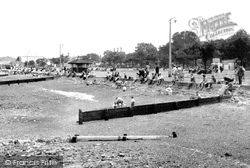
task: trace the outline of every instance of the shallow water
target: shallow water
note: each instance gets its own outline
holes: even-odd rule
[[[58,94],[64,95],[64,96],[73,98],[82,100],[86,100],[93,101],[97,102],[97,100],[95,100],[93,95],[89,95],[85,93],[75,92],[69,92],[57,90],[51,90],[43,88],[42,90],[48,91]]]

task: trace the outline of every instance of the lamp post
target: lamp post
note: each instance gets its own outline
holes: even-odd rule
[[[176,22],[177,21],[175,17],[174,17],[170,19],[169,22],[169,77],[172,77],[172,63],[171,48],[171,22],[174,18],[174,22]]]
[[[59,56],[60,60],[60,69],[61,67],[61,47],[64,45],[62,44],[59,45],[59,51],[60,49],[59,53],[60,51],[60,58]]]

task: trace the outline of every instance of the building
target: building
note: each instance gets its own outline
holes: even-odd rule
[[[0,57],[0,67],[6,69],[4,68],[9,69],[11,68],[12,65],[13,67],[12,62],[16,60],[17,59],[7,56],[5,57]]]
[[[76,72],[77,73],[82,73],[83,71],[87,72],[87,70],[93,63],[93,61],[89,60],[74,60],[70,62],[67,63],[71,65],[72,70]]]
[[[236,65],[237,65],[237,60],[239,59],[231,59],[227,60],[222,60],[222,64],[224,65],[224,70],[234,70]]]

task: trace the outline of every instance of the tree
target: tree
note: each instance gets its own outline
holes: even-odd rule
[[[240,61],[241,61],[241,65],[242,65],[247,62],[249,61],[250,49],[250,39],[246,37],[240,37],[232,41],[233,48],[232,46],[231,50]]]
[[[109,50],[108,50],[104,52],[104,55],[101,61],[102,63],[107,64],[110,66],[114,64],[115,60],[114,62],[114,52],[113,52]]]
[[[150,64],[154,64],[159,60],[158,56],[158,53],[157,48],[150,43],[138,43],[136,48],[135,51],[135,59],[136,63],[139,63],[141,65],[145,65],[148,61]]]
[[[45,58],[40,58],[36,60],[37,65],[40,67],[45,67],[47,64],[47,59]]]
[[[250,58],[249,59],[250,51],[250,36],[245,30],[241,29],[238,31],[227,40],[228,46],[229,56],[232,58],[238,58],[241,62],[241,64],[244,64],[249,62]]]
[[[68,62],[70,58],[67,54],[65,57],[62,53],[61,58],[61,63],[63,64]],[[59,59],[59,63],[57,64],[60,64],[60,57]]]
[[[86,59],[89,59],[98,63],[102,60],[101,59],[100,56],[94,53],[91,53],[86,55]]]
[[[22,61],[21,56],[18,56],[16,60],[16,61],[20,61],[21,62]]]
[[[198,46],[199,52],[200,50],[200,55],[204,64],[204,67],[206,71],[207,65],[207,61],[212,59],[213,57],[213,56],[215,49],[216,49],[213,41],[205,41],[207,42],[203,42]]]
[[[169,43],[166,43],[168,44],[159,47],[158,56],[159,56],[160,66],[163,67],[168,67],[169,63]]]
[[[196,50],[192,50],[191,47],[195,44],[200,42],[199,38],[194,32],[188,31],[183,31],[180,33],[178,32],[173,35],[173,48],[172,46],[173,54],[175,59],[174,60],[179,63],[184,65],[187,64],[188,64],[189,60],[195,60],[196,63],[197,58],[197,54],[193,52]]]
[[[51,58],[50,61],[52,64],[60,64],[60,58],[59,57],[57,58]]]
[[[31,67],[34,67],[35,65],[35,61],[33,60],[28,61],[30,62],[25,61],[25,66],[29,67],[27,66]]]
[[[125,64],[126,62],[130,67],[134,67],[132,66],[136,64],[135,56],[136,57],[134,52],[132,53],[127,54],[124,60]]]

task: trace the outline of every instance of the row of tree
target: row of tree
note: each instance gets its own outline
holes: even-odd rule
[[[189,31],[178,32],[174,34],[173,33],[171,46],[172,62],[177,65],[181,65],[184,67],[192,67],[197,66],[197,60],[202,60],[204,68],[211,62],[212,58],[231,59],[238,59],[246,67],[250,67],[250,36],[245,30],[241,29],[233,35],[226,39],[222,39],[211,41],[200,41],[199,37],[193,32]],[[168,43],[157,48],[150,43],[138,43],[136,47],[134,52],[126,54],[123,52],[117,52],[108,50],[104,52],[104,56],[102,58],[98,55],[94,53],[91,53],[84,56],[79,56],[72,58],[68,55],[50,59],[42,58],[36,60],[36,65],[43,67],[47,65],[48,61],[53,64],[67,63],[69,61],[75,59],[84,59],[91,60],[97,63],[101,62],[105,66],[143,67],[147,62],[152,66],[158,64],[162,67],[168,68],[169,60],[169,43]],[[25,63],[26,67],[28,63],[31,66],[35,65],[35,62],[31,60],[31,61]]]
[[[245,66],[250,66],[249,62],[250,60],[250,36],[245,30],[241,29],[233,35],[226,39],[213,40],[209,41],[200,41],[199,37],[195,33],[188,31],[178,32],[173,35],[171,44],[172,48],[171,52],[174,64],[190,67],[197,66],[197,60],[201,59],[205,68],[207,67],[208,62],[211,62],[212,58],[231,59],[239,59],[241,63]],[[140,66],[144,66],[147,62],[153,66],[159,63],[161,67],[168,67],[169,59],[169,43],[158,48],[149,43],[139,43],[136,47],[134,52],[127,54],[119,52],[105,51],[101,62],[110,66],[125,64],[134,66],[136,65]]]

